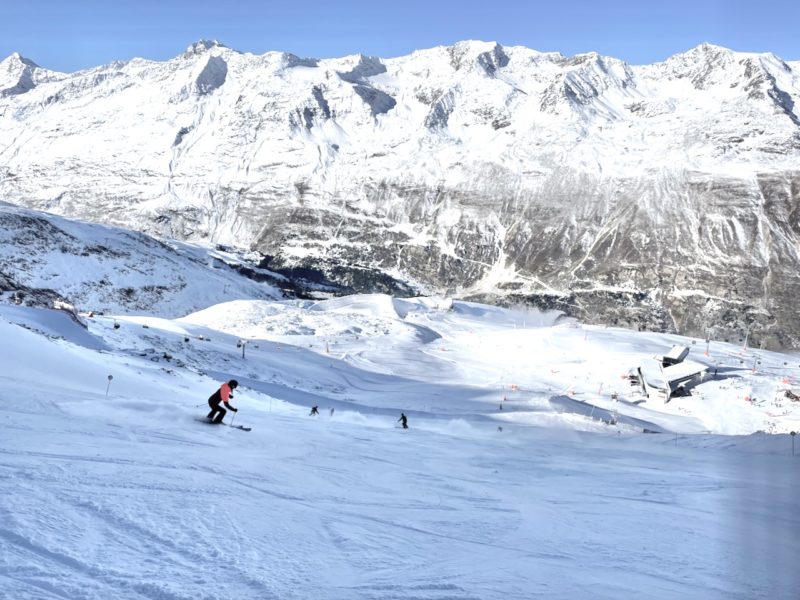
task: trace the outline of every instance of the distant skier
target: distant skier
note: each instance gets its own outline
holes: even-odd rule
[[[334,415],[335,409],[336,408],[332,407],[330,409],[330,416],[332,417]]]
[[[401,413],[401,417],[397,421],[402,423],[402,428],[404,429],[408,429],[407,420],[407,418],[404,413]]]
[[[208,402],[211,410],[206,417],[214,423],[221,423],[226,413],[226,409],[221,407],[219,403],[223,403],[225,407],[234,412],[238,412],[238,409],[230,405],[228,401],[233,398],[232,391],[238,387],[238,381],[231,380],[226,383],[223,383],[217,391],[209,397]]]
[[[319,415],[317,414],[319,414],[317,405],[313,405],[315,406],[312,406],[309,416]]]

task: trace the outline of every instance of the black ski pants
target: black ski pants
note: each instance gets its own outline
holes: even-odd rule
[[[211,410],[207,416],[207,418],[211,420],[215,423],[221,423],[224,417],[227,412],[226,409],[219,405],[221,401],[218,394],[217,395],[216,399],[214,395],[209,398],[208,403],[211,409]]]

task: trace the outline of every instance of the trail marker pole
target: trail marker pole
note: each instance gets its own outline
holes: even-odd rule
[[[743,352],[746,352],[747,348],[748,340],[750,329],[750,327],[748,327],[744,341],[743,349],[742,347]]]
[[[795,443],[794,438],[795,440],[796,433],[795,431],[791,431],[790,434],[792,442],[792,456],[796,455],[795,454]]]
[[[106,400],[107,399],[110,387],[110,384],[113,379],[113,375],[109,374],[107,378],[108,379],[107,388],[105,396]]]

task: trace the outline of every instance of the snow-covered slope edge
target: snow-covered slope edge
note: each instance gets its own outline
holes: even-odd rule
[[[66,301],[79,310],[120,314],[143,314],[178,317],[226,300],[244,298],[281,298],[281,291],[273,285],[258,283],[241,275],[234,267],[241,265],[241,258],[225,252],[179,242],[162,242],[144,234],[106,226],[80,222],[0,203],[0,298],[7,302],[51,307],[54,300]],[[276,274],[272,279],[279,285],[281,277]]]

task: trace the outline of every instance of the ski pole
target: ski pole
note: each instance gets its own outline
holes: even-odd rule
[[[234,411],[236,412],[233,412],[233,417],[232,415],[230,426],[233,426],[233,422],[238,411]]]

